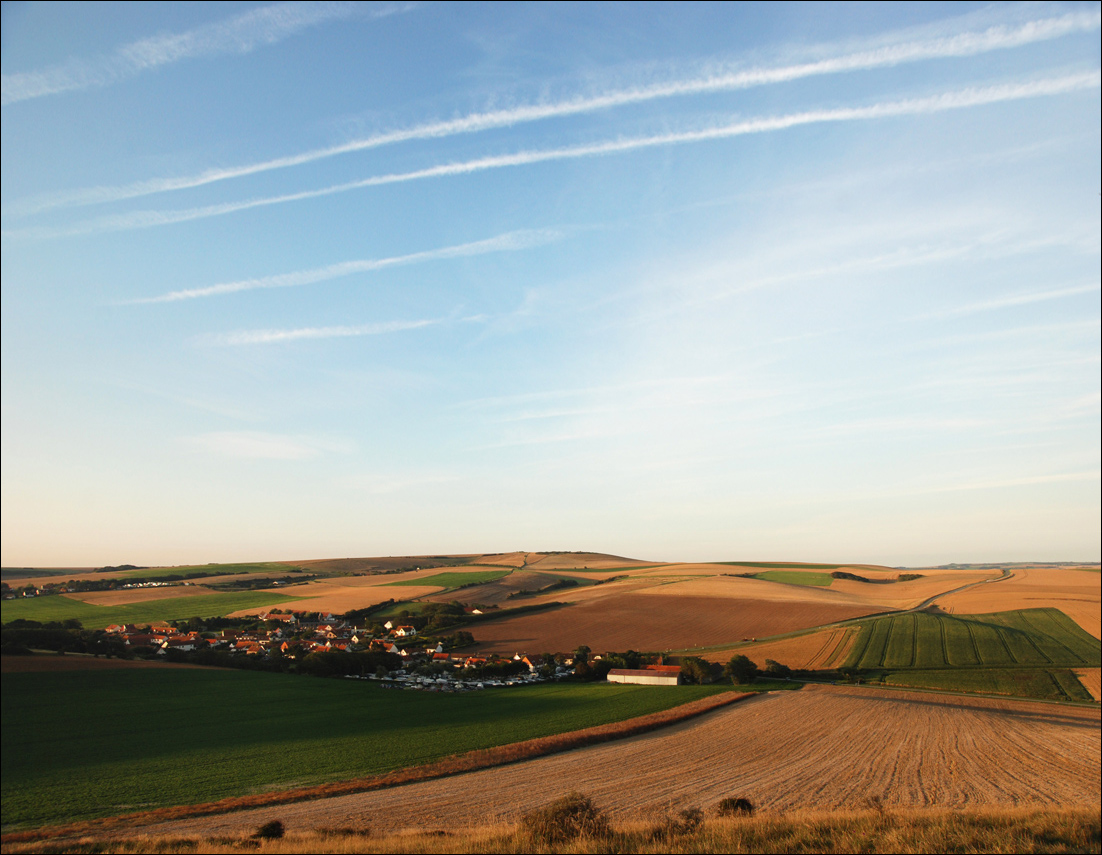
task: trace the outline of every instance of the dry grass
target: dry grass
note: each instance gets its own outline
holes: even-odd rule
[[[1045,567],[1041,568],[1015,568],[1010,579],[953,594],[939,600],[938,605],[947,612],[967,614],[979,614],[1026,608],[1053,607],[1060,609],[1088,632],[1097,638],[1102,638],[1102,593],[1099,573],[1081,570]]]
[[[428,827],[406,834],[374,834],[367,828],[333,826],[328,828],[290,830],[282,839],[259,841],[244,836],[221,835],[210,837],[139,837],[123,840],[75,839],[58,843],[5,846],[4,853],[79,852],[126,853],[320,853],[518,853],[537,852],[570,853],[816,853],[885,852],[1024,853],[1099,852],[1102,833],[1097,809],[1007,809],[995,811],[879,811],[871,808],[829,813],[803,812],[742,818],[718,818],[709,805],[702,805],[708,817],[695,828],[686,827],[667,834],[655,834],[664,818],[615,825],[607,834],[554,844],[534,845],[531,836],[514,824],[481,825],[474,822],[448,828]]]

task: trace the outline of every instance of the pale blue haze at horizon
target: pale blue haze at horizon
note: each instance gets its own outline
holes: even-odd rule
[[[110,59],[120,47],[157,34],[194,32],[263,7],[256,4],[32,5],[3,11],[3,75],[62,67],[69,90],[15,98],[3,107],[2,252],[3,564],[168,563],[521,549],[594,549],[660,560],[749,559],[840,560],[909,564],[991,560],[1099,559],[1099,47],[1096,4],[984,7],[666,5],[286,7],[319,17],[242,51],[213,45],[136,70]],[[184,189],[91,203],[72,194],[252,164],[443,120],[699,79],[718,70],[772,69],[1072,16],[1088,19],[1063,34],[963,55],[923,58],[731,89],[655,97],[472,131],[401,141]],[[646,139],[648,145],[404,180],[144,227],[136,220],[284,196],[479,159]],[[352,262],[416,257],[300,284],[157,297]],[[811,111],[834,111],[830,119],[700,141],[655,138]],[[987,95],[948,110],[927,99],[1071,80],[1044,94]],[[926,100],[895,115],[845,117],[837,111]]]

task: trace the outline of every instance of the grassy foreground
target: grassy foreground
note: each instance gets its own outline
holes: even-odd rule
[[[259,851],[274,853],[523,853],[532,852],[577,853],[597,852],[618,853],[1039,853],[1099,853],[1102,834],[1097,809],[1014,809],[960,812],[932,809],[921,811],[861,811],[775,815],[741,818],[708,818],[693,831],[672,833],[662,817],[647,823],[615,824],[608,836],[551,844],[536,842],[519,827],[505,826],[374,835],[369,828],[341,828],[338,819],[330,829],[288,829],[283,839],[258,841],[250,838],[136,837],[121,840],[81,839],[5,845],[5,853],[71,852],[122,853],[234,853]]]
[[[544,737],[654,713],[720,693],[719,687],[652,687],[599,684],[549,684],[455,695],[384,690],[375,684],[262,673],[198,669],[128,669],[4,674],[2,700],[2,818],[5,830],[191,804],[376,775],[433,762],[452,755]]]

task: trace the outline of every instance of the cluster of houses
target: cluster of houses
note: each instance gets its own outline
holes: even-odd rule
[[[162,653],[172,650],[187,652],[207,648],[216,648],[251,655],[267,655],[277,648],[283,655],[294,656],[318,652],[364,650],[379,650],[405,657],[415,652],[407,643],[417,635],[417,628],[388,621],[384,626],[388,633],[379,639],[367,630],[355,627],[330,615],[324,615],[317,622],[304,622],[292,613],[267,613],[258,616],[261,621],[279,623],[275,628],[264,630],[225,629],[215,632],[184,631],[166,622],[149,625],[117,624],[106,627],[106,631],[121,638],[128,647],[151,647]],[[443,652],[440,645],[434,652]]]
[[[214,649],[247,656],[271,655],[274,649],[285,657],[294,658],[317,652],[346,651],[376,651],[394,654],[401,658],[402,668],[397,672],[400,680],[405,672],[427,664],[436,666],[437,679],[446,676],[447,672],[481,668],[504,663],[516,663],[515,669],[533,676],[545,671],[542,657],[517,654],[510,658],[447,653],[441,643],[431,646],[417,646],[418,631],[415,627],[387,621],[383,626],[387,633],[381,637],[328,615],[316,622],[304,622],[291,613],[260,614],[260,620],[280,623],[275,628],[259,630],[225,629],[215,632],[185,631],[166,623],[148,625],[118,624],[106,627],[106,631],[122,640],[126,646],[152,648],[160,656],[172,651],[188,652],[205,649]],[[570,669],[558,666],[558,677],[570,673]],[[418,678],[409,676],[409,682],[423,682]]]

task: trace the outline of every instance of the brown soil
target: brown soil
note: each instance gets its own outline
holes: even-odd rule
[[[867,606],[797,601],[785,602],[663,594],[660,589],[647,588],[637,592],[604,596],[541,612],[477,624],[471,628],[481,650],[508,654],[570,651],[583,643],[596,652],[629,650],[654,651],[711,646],[817,626],[874,612]]]
[[[572,790],[588,794],[617,821],[644,818],[689,807],[711,808],[723,798],[741,795],[765,812],[865,808],[873,797],[887,807],[979,808],[1021,806],[1097,807],[1100,799],[1100,711],[1027,702],[950,698],[915,693],[836,687],[814,687],[798,692],[783,692],[752,699],[669,728],[619,741],[454,777],[328,799],[150,826],[145,831],[154,835],[201,836],[248,834],[262,823],[279,818],[291,830],[342,827],[370,828],[375,832],[411,827],[449,828],[509,821]]]

